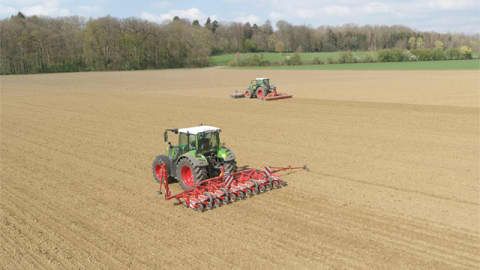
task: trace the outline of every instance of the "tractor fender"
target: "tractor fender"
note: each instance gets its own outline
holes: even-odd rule
[[[226,162],[230,161],[235,160],[235,154],[230,150],[226,148],[220,148],[220,149],[217,154],[217,157],[220,158],[221,158]]]
[[[208,162],[206,158],[203,155],[199,154],[194,155],[190,153],[186,153],[181,156],[180,157],[177,162],[183,158],[188,158],[192,163],[195,167],[201,167],[208,166]]]

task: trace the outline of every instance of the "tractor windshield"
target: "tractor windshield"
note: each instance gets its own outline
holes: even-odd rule
[[[195,136],[194,134],[180,133],[179,139],[179,143],[178,147],[180,148],[182,153],[186,152],[187,151],[196,149],[196,143]]]
[[[269,87],[270,86],[269,81],[269,79],[264,79],[263,81],[263,85],[266,85],[264,86]]]
[[[218,132],[209,132],[207,133],[203,133],[199,134],[198,141],[198,145],[199,151],[204,152],[208,152],[213,151],[217,149],[219,144],[219,136]]]

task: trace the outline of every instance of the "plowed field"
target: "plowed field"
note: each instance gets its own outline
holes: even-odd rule
[[[211,69],[55,74],[1,77],[1,118],[0,269],[153,269],[258,268],[321,269],[330,268],[387,269],[480,269],[480,263],[480,88],[478,71],[263,71]],[[165,149],[162,132],[166,128],[195,126],[200,123],[222,127],[222,139],[236,154],[239,165],[257,167],[307,164],[312,170],[283,174],[288,186],[201,214],[178,206],[156,194],[159,186],[153,181],[151,166],[153,159]],[[269,76],[280,90],[294,94],[294,99],[266,102],[254,100],[233,100],[228,96],[233,90],[246,88],[251,78]]]

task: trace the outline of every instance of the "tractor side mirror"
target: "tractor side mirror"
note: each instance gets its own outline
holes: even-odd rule
[[[164,141],[167,142],[168,140],[168,134],[166,130],[164,133]]]

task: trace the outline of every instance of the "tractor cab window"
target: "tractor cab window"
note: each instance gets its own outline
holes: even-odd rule
[[[218,148],[219,138],[218,133],[216,132],[211,132],[209,133],[204,133],[199,135],[199,150],[202,152],[206,152],[211,151]]]
[[[179,138],[179,146],[182,147],[186,147],[187,143],[188,143],[187,138],[188,140],[187,135],[186,133],[180,133]]]
[[[192,150],[196,149],[196,139],[195,135],[191,134],[190,133],[189,138],[190,150]]]
[[[183,151],[187,151],[187,147],[189,150],[193,150],[196,149],[196,139],[194,134],[192,134],[180,133],[179,140],[179,146],[182,150]]]

